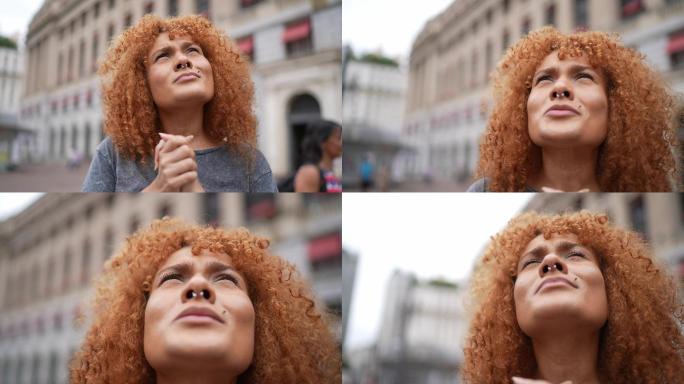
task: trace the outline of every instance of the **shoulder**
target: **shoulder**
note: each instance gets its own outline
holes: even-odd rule
[[[319,178],[321,174],[320,170],[316,165],[312,164],[306,164],[304,165],[303,165],[297,170],[296,177],[300,177],[300,174],[302,177],[311,178]]]
[[[486,178],[480,178],[470,185],[468,189],[467,188],[467,192],[488,192],[488,188],[489,180]]]

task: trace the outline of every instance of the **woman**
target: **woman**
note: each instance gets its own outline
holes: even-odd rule
[[[108,137],[99,145],[82,188],[86,192],[137,191],[214,191],[275,192],[276,188],[269,164],[256,148],[256,122],[253,112],[253,88],[248,65],[232,42],[206,19],[199,16],[189,16],[165,20],[147,14],[134,26],[126,30],[110,47],[99,70],[103,80],[104,125]]]
[[[310,289],[301,279],[292,265],[266,251],[269,241],[255,237],[244,229],[229,231],[217,228],[193,226],[174,219],[163,219],[131,236],[122,250],[108,264],[97,285],[92,324],[80,351],[71,365],[71,383],[111,383],[124,381],[134,383],[331,383],[340,381],[339,350],[330,331],[327,317],[315,303]]]
[[[679,178],[676,167],[676,133],[674,99],[660,75],[649,68],[641,54],[620,44],[613,36],[600,32],[586,32],[564,35],[549,26],[530,34],[509,50],[499,65],[494,81],[494,108],[480,146],[480,157],[477,174],[481,178],[470,187],[468,191],[664,191],[679,190]]]
[[[307,134],[302,144],[304,163],[298,170],[295,176],[294,183],[294,188],[295,192],[325,192],[338,193],[342,192],[342,187],[340,181],[335,175],[333,169],[333,161],[342,155],[342,129],[340,125],[334,122],[325,120],[319,120],[310,123],[307,129]]]
[[[553,383],[680,383],[684,373],[684,336],[682,332],[684,313],[674,280],[667,276],[665,267],[659,266],[639,234],[619,229],[609,224],[606,216],[585,212],[548,216],[526,213],[512,220],[504,230],[493,238],[475,272],[472,285],[475,308],[465,349],[464,377],[467,383],[505,383],[518,376],[514,382],[525,383],[524,378]]]

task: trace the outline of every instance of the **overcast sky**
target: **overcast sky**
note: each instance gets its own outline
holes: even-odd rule
[[[0,34],[7,36],[12,36],[18,32],[23,36],[26,32],[30,21],[32,17],[38,10],[44,1],[45,0],[0,0]]]
[[[41,193],[0,193],[0,222],[18,213],[44,194]]]
[[[350,44],[356,52],[380,51],[387,56],[396,57],[401,56],[407,59],[413,41],[428,20],[443,10],[455,0],[343,0],[343,25],[342,38],[344,44]]]
[[[383,309],[383,301],[389,277],[395,269],[412,272],[422,279],[441,278],[457,282],[466,281],[471,272],[473,265],[491,236],[500,231],[511,218],[521,211],[533,194],[404,193],[366,194],[346,192],[343,196],[343,247],[359,256],[345,346],[346,350],[369,345],[375,341]]]

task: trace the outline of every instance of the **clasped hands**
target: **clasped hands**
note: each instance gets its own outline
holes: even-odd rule
[[[194,151],[189,144],[193,140],[193,135],[187,136],[175,135],[163,133],[159,133],[161,139],[155,148],[154,159],[155,168],[157,175],[153,182],[143,191],[154,192],[204,192],[197,175],[197,165]]]

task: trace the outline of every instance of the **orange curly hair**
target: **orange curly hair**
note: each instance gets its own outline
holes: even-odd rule
[[[214,82],[214,98],[204,106],[204,130],[209,138],[217,142],[223,142],[244,154],[246,148],[256,148],[256,119],[252,110],[254,94],[248,63],[240,54],[234,43],[222,32],[213,26],[209,20],[200,16],[188,16],[166,19],[146,14],[137,24],[123,32],[110,46],[98,71],[102,79],[102,95],[104,108],[105,130],[120,153],[126,157],[139,159],[143,162],[154,154],[154,148],[158,141],[161,125],[146,77],[147,54],[160,33],[168,32],[171,39],[180,36],[190,36],[193,41],[200,45],[207,59],[211,63]]]
[[[606,77],[609,115],[607,136],[599,151],[597,170],[597,180],[602,191],[631,191],[646,192],[679,190],[679,181],[676,162],[675,99],[665,82],[657,72],[649,68],[643,55],[632,49],[622,46],[617,37],[601,32],[583,32],[565,35],[550,27],[545,27],[530,34],[508,50],[493,75],[494,107],[480,145],[480,157],[476,176],[489,178],[489,191],[524,191],[529,177],[541,169],[541,149],[531,141],[528,133],[527,100],[531,90],[532,76],[543,59],[557,49],[560,58],[585,56],[592,66],[601,70]]]
[[[536,364],[530,338],[523,333],[517,323],[513,295],[516,266],[524,249],[531,240],[540,234],[547,238],[554,234],[572,233],[576,235],[580,243],[591,248],[600,257],[609,309],[609,317],[601,332],[598,365],[602,382],[647,383],[679,383],[684,375],[684,336],[681,328],[684,324],[684,313],[674,280],[667,276],[666,269],[656,263],[648,247],[639,235],[610,225],[607,216],[583,212],[558,215],[539,215],[535,213],[526,213],[514,218],[502,232],[494,236],[475,271],[472,284],[472,290],[475,308],[465,349],[465,361],[462,374],[468,383],[508,383],[512,376],[532,377]],[[656,370],[652,362],[658,362]]]
[[[238,379],[238,383],[317,383],[340,382],[340,351],[329,327],[329,315],[316,306],[310,288],[302,281],[293,265],[267,252],[268,241],[254,236],[245,229],[231,230],[191,225],[176,219],[165,219],[153,221],[151,226],[130,236],[122,250],[106,264],[104,273],[97,282],[93,311],[93,321],[81,349],[71,364],[71,383],[113,383],[125,378],[127,382],[154,383],[155,373],[145,358],[143,349],[144,319],[146,300],[154,274],[170,255],[184,246],[191,246],[194,256],[205,250],[230,256],[234,266],[248,281],[248,294],[253,303],[256,317],[254,354],[251,366]]]

